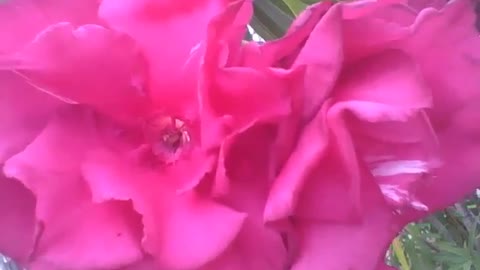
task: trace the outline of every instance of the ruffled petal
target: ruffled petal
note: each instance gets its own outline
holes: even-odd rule
[[[413,208],[424,211],[429,208],[415,197],[414,192],[417,187],[425,184],[426,175],[436,170],[441,164],[439,157],[439,143],[438,138],[424,112],[415,114],[404,122],[394,121],[387,121],[372,123],[353,118],[348,119],[348,125],[356,148],[360,158],[368,168],[375,178],[386,198],[396,209]]]
[[[77,173],[86,153],[100,143],[95,123],[96,123],[95,115],[90,110],[79,107],[70,107],[58,111],[43,130],[27,148],[21,153],[13,157],[6,162],[4,169],[11,173],[21,173],[9,167],[14,163],[28,164],[31,167],[35,167],[42,168],[46,171],[70,172]],[[32,183],[26,183],[27,187],[36,189],[40,188],[47,192],[51,192],[49,187],[42,184],[50,182],[48,179],[31,179]],[[76,134],[81,134],[85,136],[72,136]],[[66,149],[69,149],[69,154],[66,156]],[[56,162],[62,160],[61,165]],[[60,159],[59,156],[65,156]]]
[[[272,221],[285,218],[293,215],[297,205],[298,199],[304,189],[305,182],[318,164],[319,160],[325,155],[328,143],[328,133],[325,121],[325,111],[318,113],[318,114],[303,130],[298,142],[276,179],[270,191],[268,199],[266,203],[264,216],[266,221]]]
[[[22,263],[26,261],[33,250],[35,235],[36,224],[35,215],[35,199],[32,193],[19,182],[14,179],[7,179],[0,173],[0,212],[2,215],[2,220],[0,224],[0,230],[2,235],[0,238],[0,253],[4,254]]]
[[[431,172],[431,177],[426,183],[415,190],[414,194],[433,211],[442,209],[464,198],[476,189],[480,187],[480,181],[477,176],[480,172],[479,166],[475,165],[480,161],[480,129],[477,124],[480,119],[478,108],[480,104],[480,98],[474,104],[474,100],[467,106],[456,112],[447,127],[440,129],[438,139],[440,146],[440,154],[441,166]]]
[[[146,257],[136,263],[114,270],[164,270],[164,268],[162,268],[156,263],[154,259],[148,256],[144,256]]]
[[[474,74],[478,74],[480,54],[478,48],[480,41],[475,25],[476,16],[474,12],[473,2],[461,0],[455,0],[448,3],[442,10],[428,9],[420,13],[415,23],[410,28],[413,33],[398,45],[416,60],[428,86],[432,90],[434,107],[429,115],[435,125],[441,126],[448,122],[448,116],[453,114],[456,109],[461,109],[471,102],[476,102],[480,95],[477,90],[480,78]],[[440,33],[444,38],[438,40]]]
[[[408,2],[408,6],[416,10],[416,11],[420,11],[426,8],[433,7],[431,8],[441,9],[446,3],[447,5],[448,0],[410,0],[406,2]]]
[[[416,14],[407,7],[401,5],[375,4],[384,1],[363,1],[357,6],[366,9],[366,12],[361,11],[352,13],[346,12],[342,13],[344,17],[342,23],[343,28],[344,52],[345,63],[353,63],[363,58],[392,48],[392,43],[402,40],[411,33],[407,27],[411,25],[415,20]],[[351,3],[346,3],[341,5],[347,6]],[[350,5],[356,5],[356,2]]]
[[[62,102],[33,87],[17,74],[10,71],[1,70],[0,73],[0,126],[0,164],[13,155],[24,149],[42,130],[56,110],[62,105]]]
[[[118,34],[99,25],[84,25],[77,28],[70,23],[60,23],[51,26],[44,31],[17,56],[21,61],[16,69],[21,74],[28,79],[30,83],[40,88],[44,91],[67,102],[75,104],[87,104],[119,120],[130,122],[138,121],[138,117],[143,116],[148,108],[147,94],[144,83],[145,77],[143,71],[145,67],[140,54],[132,40],[125,36]]]
[[[268,120],[287,115],[291,110],[290,86],[288,77],[273,71],[258,71],[251,68],[228,68],[216,71],[209,77],[204,78],[206,81],[202,88],[205,108],[202,125],[202,144],[206,147],[211,147],[219,144],[220,141],[227,136],[243,130],[257,121]],[[216,125],[220,126],[219,130],[219,134],[213,134],[214,128],[210,128]]]
[[[117,267],[129,264],[139,259],[142,255],[140,246],[141,230],[140,217],[132,211],[131,204],[116,202],[109,202],[102,204],[75,205],[75,210],[67,214],[63,213],[62,218],[49,223],[45,222],[45,229],[42,234],[33,259],[51,263],[57,267],[68,269],[101,269]]]
[[[227,250],[210,263],[199,270],[221,270],[225,269],[234,270],[273,270],[284,269],[287,265],[289,257],[282,241],[281,235],[258,221],[253,221],[248,218],[243,228],[239,233],[237,238]]]
[[[283,168],[271,191],[265,212],[266,220],[273,220],[286,217],[295,213],[298,197],[302,198],[297,214],[304,216],[341,220],[351,216],[356,206],[360,190],[359,166],[357,154],[354,150],[354,137],[348,130],[348,116],[343,110],[349,110],[364,122],[406,121],[424,108],[430,106],[430,96],[418,78],[410,61],[401,54],[393,53],[387,53],[362,61],[342,73],[339,83],[335,88],[329,101],[323,104],[323,109],[310,124],[305,127],[296,148]],[[329,211],[337,198],[342,194],[351,198],[351,205],[340,211]],[[390,94],[385,95],[386,88]],[[319,192],[326,195],[318,196]],[[325,211],[316,211],[321,208]],[[307,187],[305,181],[310,183]]]
[[[161,267],[177,269],[189,269],[196,268],[212,260],[225,250],[236,237],[242,226],[245,216],[240,213],[212,201],[193,191],[184,191],[179,193],[175,184],[178,179],[201,179],[210,167],[196,166],[186,169],[181,164],[182,160],[177,161],[180,165],[175,164],[171,167],[157,168],[161,171],[156,172],[150,168],[142,167],[123,157],[117,157],[106,151],[100,151],[92,155],[83,168],[83,175],[89,183],[91,190],[96,201],[100,201],[112,199],[132,200],[135,208],[142,216],[144,227],[144,247],[155,259]]]
[[[330,9],[322,18],[311,32],[294,61],[292,68],[296,68],[300,66],[305,66],[304,85],[302,96],[302,111],[302,117],[307,121],[313,118],[334,87],[342,68],[343,56],[343,45],[341,17],[341,6],[337,5]],[[322,10],[322,5],[319,4],[318,9]],[[318,53],[320,47],[323,53]]]
[[[28,265],[28,269],[31,270],[66,270],[54,266],[48,263],[36,261],[36,262],[31,263]]]
[[[362,220],[358,223],[349,224],[341,223],[317,223],[306,221],[299,221],[297,227],[300,239],[300,251],[298,259],[293,265],[292,270],[307,270],[321,268],[327,270],[338,270],[349,269],[362,270],[381,269],[384,265],[385,254],[392,240],[402,227],[401,224],[397,224],[394,220],[391,210],[383,205],[383,199],[376,194],[370,194],[369,198],[370,202],[366,202],[365,213]],[[349,257],[344,255],[349,253]]]
[[[434,146],[435,136],[433,131],[428,129],[429,125],[428,119],[422,118],[423,110],[431,106],[431,95],[424,83],[418,75],[417,70],[409,58],[398,52],[393,51],[373,56],[348,67],[342,74],[341,79],[333,96],[334,102],[328,113],[331,124],[337,119],[344,119],[347,130],[349,122],[348,114],[341,111],[346,110],[352,112],[354,116],[365,123],[365,129],[376,130],[375,136],[385,138],[389,135],[380,135],[382,129],[391,134],[388,130],[405,123],[402,128],[411,128],[410,133],[423,133],[423,141],[416,144],[417,155],[409,158],[412,160],[427,164],[433,160],[423,160],[434,153]],[[383,156],[368,156],[377,161],[391,162],[401,164],[406,156],[399,147],[389,143],[384,149]],[[357,151],[361,148],[367,152],[363,155],[373,152],[374,143],[360,146],[355,144]],[[400,187],[396,187],[390,183],[385,183],[385,194],[392,198],[390,191],[396,188],[400,191]],[[414,117],[419,117],[425,124],[416,126],[408,123]],[[345,160],[353,154],[347,152],[342,154]],[[394,174],[409,173],[408,168],[404,167],[404,172],[399,171]],[[356,140],[356,134],[350,134],[351,140]],[[339,140],[338,146],[344,147],[345,143]],[[378,123],[380,129],[375,129],[375,124],[368,123]],[[418,171],[418,177],[422,176],[423,171]],[[403,152],[408,152],[411,150],[404,147]],[[352,172],[356,168],[348,166]],[[385,89],[388,89],[389,93],[385,95]],[[395,182],[406,180],[399,178]],[[382,143],[377,141],[376,147]],[[367,164],[372,161],[364,160]],[[414,130],[419,127],[421,131]],[[414,178],[409,181],[415,182]]]
[[[267,121],[287,115],[291,112],[292,81],[295,77],[281,71],[245,62],[245,56],[242,52],[241,44],[247,24],[252,12],[252,3],[248,1],[238,1],[231,5],[220,15],[215,18],[209,26],[208,38],[205,45],[205,56],[201,68],[200,100],[201,104],[202,130],[202,146],[208,148],[215,146],[219,146],[221,141],[227,136],[243,131],[256,122],[261,121]]]
[[[59,113],[33,142],[22,152],[12,157],[5,163],[4,171],[7,176],[17,178],[33,192],[37,201],[36,210],[36,216],[41,224],[39,238],[32,259],[60,268],[75,269],[108,268],[117,267],[137,261],[142,255],[139,245],[141,234],[140,219],[128,204],[121,202],[107,202],[99,204],[92,203],[88,189],[80,174],[80,167],[86,153],[94,146],[99,143],[97,137],[93,115],[82,108],[74,108]]]
[[[437,134],[440,147],[440,158],[443,166],[432,172],[432,178],[422,187],[417,192],[417,196],[434,210],[441,209],[459,200],[480,186],[479,173],[477,164],[480,150],[480,131],[477,123],[479,119],[478,108],[480,104],[480,94],[478,90],[480,83],[480,39],[475,28],[476,17],[472,1],[455,0],[448,3],[441,10],[429,9],[421,12],[416,23],[411,27],[415,30],[404,45],[405,50],[411,53],[418,61],[422,72],[425,76],[427,85],[433,90],[433,97],[434,107],[428,111],[428,115]],[[442,35],[442,39],[438,41],[438,35]]]
[[[20,49],[27,43],[34,39],[37,34],[50,25],[60,22],[69,22],[78,25],[97,22],[98,0],[73,1],[49,0],[40,2],[33,0],[15,0],[2,2],[0,6],[0,39],[2,42],[0,45],[0,53],[14,52]]]
[[[354,115],[363,120],[371,122],[376,122],[388,120],[404,121],[414,113],[431,106],[432,102],[432,98],[431,93],[422,80],[412,60],[400,52],[390,51],[367,58],[353,65],[349,65],[345,71],[343,72],[333,96],[335,104],[331,108],[332,113],[345,109],[351,111]],[[384,93],[388,90],[388,94]]]
[[[269,124],[264,125],[258,124],[234,136],[229,139],[229,147],[225,149],[225,158],[224,162],[225,172],[224,178],[227,178],[229,188],[219,196],[220,200],[236,209],[248,214],[243,228],[237,238],[225,252],[209,265],[205,266],[202,270],[219,270],[223,269],[242,270],[268,270],[285,269],[289,261],[287,250],[280,233],[265,225],[262,218],[263,210],[270,185],[273,177],[270,165],[272,144],[275,136],[275,127]],[[246,160],[245,156],[250,156]]]
[[[230,67],[241,66],[245,61],[246,56],[244,52],[245,43],[243,39],[247,30],[247,26],[250,21],[253,14],[253,6],[251,1],[233,1],[225,9],[212,19],[208,25],[206,38],[201,47],[195,50],[195,54],[205,54],[203,65],[209,67]]]
[[[278,40],[274,40],[260,45],[254,43],[248,47],[246,51],[252,53],[257,51],[257,55],[251,56],[247,59],[246,63],[250,65],[254,63],[258,65],[260,63],[266,66],[272,66],[284,68],[290,68],[293,63],[302,49],[302,44],[305,44],[312,32],[316,27],[318,22],[327,12],[332,6],[331,1],[322,1],[320,2],[309,6],[297,17],[288,30],[285,36]],[[331,31],[335,32],[335,24],[334,22]],[[335,14],[329,21],[334,18],[337,12],[332,12]],[[323,29],[325,27],[318,27]]]
[[[131,0],[120,3],[114,0],[103,0],[99,12],[100,16],[107,21],[112,28],[128,34],[136,40],[148,59],[150,70],[149,88],[152,94],[153,102],[167,114],[183,118],[194,117],[197,109],[196,93],[198,70],[201,58],[191,58],[191,53],[206,37],[208,24],[212,18],[221,12],[230,1],[226,0],[176,1]],[[195,30],[191,31],[193,25]]]

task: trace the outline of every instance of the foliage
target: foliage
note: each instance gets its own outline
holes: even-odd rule
[[[403,270],[428,270],[432,269],[439,270],[480,270],[480,201],[477,196],[473,196],[465,201],[435,214],[427,218],[423,222],[409,224],[404,230],[402,234],[395,240],[387,256],[387,260],[393,265]]]

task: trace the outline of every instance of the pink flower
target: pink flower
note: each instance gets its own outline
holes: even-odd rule
[[[249,0],[200,0],[194,1],[112,0],[71,2],[14,0],[0,5],[1,34],[8,33],[0,47],[1,104],[0,155],[0,203],[4,217],[0,229],[8,235],[0,239],[0,252],[10,255],[30,269],[77,270],[103,269],[128,270],[237,270],[386,269],[383,260],[387,246],[405,224],[461,199],[478,185],[479,130],[474,124],[478,118],[480,53],[472,4],[467,0],[455,0],[446,5],[431,2],[409,7],[396,1],[361,1],[345,4],[318,3],[303,13],[283,38],[262,45],[241,42],[253,10]]]
[[[262,212],[268,188],[266,181],[245,183],[225,200],[215,195],[211,187],[215,181],[219,147],[228,144],[229,134],[236,134],[258,120],[270,116],[257,103],[247,108],[230,108],[237,98],[248,100],[264,87],[279,86],[286,88],[286,79],[248,68],[225,70],[217,74],[224,79],[217,84],[216,104],[225,105],[225,111],[217,110],[215,115],[203,100],[203,83],[208,81],[208,71],[222,65],[205,59],[206,53],[225,53],[206,34],[221,29],[243,34],[230,37],[227,41],[240,46],[245,28],[243,22],[248,21],[252,12],[250,1],[225,0],[175,1],[131,0],[119,2],[115,0],[70,2],[13,0],[0,5],[2,34],[8,32],[8,40],[0,45],[1,107],[0,157],[3,170],[0,180],[0,203],[3,217],[0,230],[9,236],[0,238],[0,252],[9,255],[31,269],[68,270],[111,269],[205,269],[283,269],[286,262],[286,250],[280,234],[265,227],[262,221]],[[287,94],[270,92],[263,100],[286,112],[289,98]],[[228,124],[207,120],[220,115],[231,120]],[[238,22],[223,21],[224,16],[233,16]],[[247,185],[259,193],[245,194]]]
[[[235,64],[272,71],[285,77],[291,76],[292,112],[274,125],[257,124],[247,132],[255,136],[256,145],[270,146],[263,155],[269,157],[269,162],[259,162],[261,147],[254,146],[255,160],[244,168],[258,168],[253,164],[263,164],[264,173],[273,183],[264,211],[264,220],[287,235],[290,253],[294,254],[292,270],[329,269],[384,269],[384,255],[391,241],[405,224],[458,201],[479,185],[480,130],[477,125],[480,115],[477,110],[480,99],[480,40],[475,24],[475,16],[471,0],[455,0],[445,4],[433,3],[429,9],[426,2],[414,8],[396,1],[362,1],[333,5],[325,2],[314,5],[300,15],[284,38],[261,45],[249,44],[238,50],[242,56]],[[234,162],[236,167],[246,162],[243,155],[230,150],[225,156],[225,167]],[[218,183],[224,193],[234,181]],[[238,142],[238,148],[247,149]]]

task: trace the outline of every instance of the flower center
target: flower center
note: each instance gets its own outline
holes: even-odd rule
[[[190,142],[190,137],[188,132],[182,121],[182,125],[181,126],[165,129],[162,133],[160,142],[162,146],[166,149],[170,150],[171,152],[175,152]]]
[[[179,119],[171,117],[157,116],[148,121],[146,132],[147,141],[151,146],[152,153],[160,162],[169,163],[175,162],[188,147],[190,145],[191,139],[186,123]]]

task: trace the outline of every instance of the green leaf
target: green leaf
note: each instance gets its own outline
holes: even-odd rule
[[[408,260],[401,240],[400,237],[396,237],[393,241],[392,246],[393,252],[398,261],[400,265],[402,270],[409,270],[411,269],[410,264]]]
[[[288,7],[292,13],[296,16],[298,16],[308,5],[302,2],[303,1],[293,0],[283,0],[283,1]],[[282,1],[277,0],[276,2],[280,2]]]
[[[468,261],[462,264],[460,264],[449,269],[450,270],[471,270],[472,264],[472,262],[470,261]]]
[[[457,255],[457,256],[467,258],[469,257],[469,253],[467,249],[463,248],[460,248],[455,246],[451,243],[447,242],[437,242],[436,245],[441,251]]]
[[[474,267],[475,268],[473,269],[480,270],[480,258],[477,253],[476,255],[475,253],[472,257],[472,262]],[[478,253],[478,251],[476,252]]]
[[[430,242],[433,241],[434,237],[429,233],[424,235],[421,231],[429,228],[429,224],[411,224],[407,226],[406,231],[411,237],[404,237],[405,241],[404,246],[409,259],[410,259],[410,264],[412,269],[435,269],[436,265],[434,258],[434,254],[436,250]],[[427,238],[431,238],[432,240],[427,240]]]
[[[275,30],[271,30],[268,25],[264,23],[261,19],[256,16],[255,16],[251,19],[250,24],[251,26],[257,34],[266,40],[270,40],[278,38],[278,37],[282,35],[279,33],[275,33]]]
[[[290,25],[293,21],[294,17],[293,13],[289,12],[288,5],[285,12],[285,5],[284,8],[279,7],[279,2],[286,4],[281,1],[275,1],[277,5],[270,1],[266,0],[255,0],[254,3],[254,16],[250,24],[259,35],[266,40],[271,39],[275,39],[280,37],[284,35]]]
[[[308,5],[318,3],[316,2],[321,2],[318,0],[302,0],[300,1]]]
[[[462,269],[463,268],[462,270],[471,270],[471,268],[473,265],[471,261],[467,262],[463,265]]]
[[[322,2],[322,0],[302,0],[300,1],[308,5],[314,4],[320,2]],[[332,0],[332,2],[347,2],[352,0]]]

